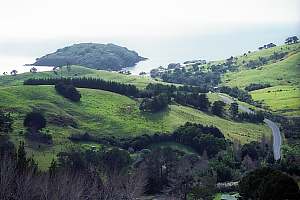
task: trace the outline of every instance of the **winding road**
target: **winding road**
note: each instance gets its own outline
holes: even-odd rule
[[[275,160],[279,160],[281,157],[281,148],[282,140],[279,127],[278,128],[277,124],[270,120],[266,118],[265,117],[264,122],[271,128],[273,136],[273,150],[274,158]],[[230,104],[234,102],[234,100],[233,99],[226,96],[224,96],[220,94],[218,94],[226,104]],[[246,107],[241,105],[239,105],[239,109],[245,112],[249,113],[253,113],[255,112]]]

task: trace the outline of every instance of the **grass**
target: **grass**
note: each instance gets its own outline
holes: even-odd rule
[[[251,94],[254,100],[262,101],[265,105],[267,105],[269,109],[278,114],[282,114],[288,116],[300,116],[300,88],[295,86],[292,86],[285,85],[281,86],[276,86],[268,88],[258,90],[251,92]]]
[[[253,83],[268,83],[273,86],[282,85],[298,85],[299,87],[300,81],[300,52],[293,55],[282,61],[268,65],[263,66],[259,68],[255,69],[244,70],[237,72],[226,73],[222,79],[224,84],[232,87],[237,86],[235,87],[243,88]]]
[[[152,134],[158,132],[170,132],[179,126],[189,121],[192,122],[216,126],[221,129],[225,136],[230,139],[236,139],[244,143],[259,139],[264,134],[271,134],[270,129],[262,124],[240,123],[224,119],[187,107],[176,105],[170,105],[168,110],[154,114],[145,114],[140,112],[138,108],[140,103],[135,100],[118,94],[105,91],[88,89],[80,89],[82,96],[81,102],[74,103],[56,94],[53,86],[29,86],[19,85],[21,86],[0,87],[0,108],[4,108],[13,112],[15,120],[14,127],[15,132],[12,133],[12,139],[15,143],[24,140],[22,122],[26,113],[32,110],[39,110],[45,114],[48,122],[47,130],[52,134],[54,142],[53,146],[42,145],[26,141],[26,146],[29,153],[33,154],[38,161],[42,168],[46,168],[57,153],[73,144],[66,138],[72,133],[88,131],[97,135],[113,135],[117,137],[130,136],[136,136],[142,134]],[[63,119],[64,122],[74,122],[79,126],[74,128],[68,123],[64,124],[57,119]],[[83,144],[75,144],[81,146]]]

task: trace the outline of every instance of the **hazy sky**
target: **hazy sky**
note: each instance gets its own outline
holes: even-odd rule
[[[28,39],[40,39],[78,37],[89,38],[87,37],[148,36],[146,37],[183,35],[191,33],[205,33],[215,30],[221,30],[225,31],[233,28],[245,26],[269,24],[296,24],[300,22],[299,12],[300,4],[300,0],[0,0],[0,41],[4,41],[17,38]]]

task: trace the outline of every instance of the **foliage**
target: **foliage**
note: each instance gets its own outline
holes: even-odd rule
[[[267,168],[262,168],[253,171],[248,174],[244,177],[243,177],[239,183],[239,192],[243,199],[256,199],[267,200],[271,199],[275,200],[288,199],[298,199],[299,195],[300,195],[298,185],[291,177],[273,169]]]
[[[160,94],[151,98],[144,98],[140,105],[139,109],[142,111],[147,112],[158,112],[163,110],[167,108],[170,101],[170,97],[165,94]]]
[[[218,116],[222,117],[224,113],[224,107],[226,104],[222,101],[215,101],[212,106],[212,113]]]
[[[84,43],[80,44],[76,44],[59,49],[56,52],[49,54],[37,59],[34,65],[41,66],[53,66],[76,65],[80,65],[95,69],[116,70],[121,70],[122,68],[131,67],[140,61],[145,59],[141,57],[135,52],[127,49],[128,48],[118,46],[113,44],[106,44]]]
[[[194,68],[195,71],[186,70],[185,68],[175,68],[177,69],[166,70],[160,73],[156,73],[156,77],[160,77],[163,81],[171,83],[175,83],[189,85],[205,87],[209,88],[216,85],[221,82],[219,81],[221,80],[220,75],[218,72],[205,72],[197,70],[200,68]]]
[[[244,88],[246,89],[244,90],[251,91],[267,88],[272,86],[271,85],[267,83],[263,84],[259,83],[252,83]]]
[[[27,115],[26,115],[23,123],[24,127],[26,127],[31,131],[29,132],[35,133],[43,128],[45,128],[47,123],[45,118],[41,113],[37,112],[29,112],[31,113],[27,113]]]
[[[250,113],[242,112],[238,114],[238,118],[241,120],[247,121],[255,123],[263,123],[264,118],[264,114],[262,112]]]
[[[80,101],[81,95],[77,89],[71,84],[73,83],[64,82],[62,81],[55,84],[55,88],[57,92],[66,98],[70,99],[72,101],[76,102]]]
[[[182,105],[186,105],[191,106],[194,108],[204,111],[207,111],[210,106],[210,102],[209,101],[206,94],[192,93],[177,93],[175,96],[174,101]]]
[[[236,118],[236,117],[238,114],[239,110],[238,103],[234,102],[232,104],[231,102],[230,108],[230,112],[232,117],[235,118]]]
[[[139,92],[135,85],[125,84],[111,81],[107,81],[100,79],[91,78],[87,78],[83,77],[84,78],[60,79],[53,78],[45,79],[29,79],[25,81],[24,80],[24,85],[53,85],[62,81],[63,82],[71,82],[75,87],[84,88],[97,89],[109,91],[128,96],[137,96]]]
[[[0,133],[8,133],[12,131],[12,128],[13,120],[10,114],[10,113],[5,112],[4,110],[0,109]]]
[[[253,100],[250,94],[246,91],[240,89],[236,87],[230,88],[232,87],[225,86],[223,86],[219,88],[219,91],[222,93],[228,94],[230,96],[236,98],[241,101],[248,103],[252,104]]]

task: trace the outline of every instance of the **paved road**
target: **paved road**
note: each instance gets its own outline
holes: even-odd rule
[[[279,160],[281,156],[281,148],[282,140],[279,127],[278,128],[277,124],[270,120],[265,118],[264,121],[267,125],[271,128],[273,136],[273,150],[274,158],[275,160]],[[219,94],[219,95],[226,104],[230,104],[235,101],[233,99],[226,96]],[[249,113],[253,113],[253,111],[248,108],[241,105],[239,105],[239,109],[245,112]]]

